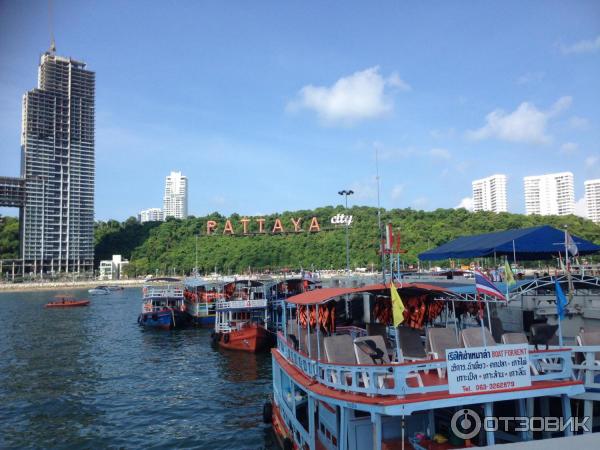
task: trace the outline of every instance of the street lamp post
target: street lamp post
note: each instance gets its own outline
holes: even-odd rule
[[[346,250],[346,271],[348,275],[350,271],[349,246],[349,229],[348,220],[345,220],[345,228]],[[338,194],[345,197],[345,203],[346,213],[348,210],[348,196],[354,194],[354,191],[350,190],[340,190]]]

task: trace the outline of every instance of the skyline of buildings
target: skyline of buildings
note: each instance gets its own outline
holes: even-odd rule
[[[473,181],[472,184],[473,212],[481,211],[507,212],[506,175],[501,174],[497,174],[488,177]]]
[[[530,176],[524,177],[525,204],[527,215],[533,214],[544,215],[564,215],[573,214],[575,209],[574,178],[572,172],[562,172],[558,173]]]
[[[573,214],[582,216],[600,224],[600,179],[584,180],[584,188],[583,207],[585,211],[582,215],[581,202],[575,202],[575,189],[574,176],[572,172],[555,173],[523,177],[524,195],[526,210],[525,214],[554,215],[564,215]],[[503,174],[497,174],[472,181],[472,203],[470,209],[475,212],[480,211],[507,212],[507,177]],[[576,204],[580,204],[578,212]]]
[[[591,180],[584,181],[585,191],[585,197],[587,213],[589,219],[598,224],[600,224],[600,179],[595,179]]]
[[[188,181],[187,176],[183,175],[181,171],[172,171],[165,178],[165,186],[163,200],[163,208],[150,208],[142,210],[138,214],[138,221],[141,223],[153,221],[164,221],[169,217],[173,217],[179,219],[185,219],[188,215]]]

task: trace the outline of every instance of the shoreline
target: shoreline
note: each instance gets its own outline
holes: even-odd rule
[[[77,281],[73,282],[63,281],[41,282],[29,283],[0,283],[0,293],[7,292],[47,291],[52,290],[69,290],[88,289],[102,284],[102,281],[92,280],[88,280],[84,281]],[[144,280],[112,280],[104,284],[116,285],[124,287],[132,287],[141,286],[144,284]]]

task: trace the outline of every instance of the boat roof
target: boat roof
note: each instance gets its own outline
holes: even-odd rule
[[[299,305],[313,305],[325,303],[341,296],[365,293],[371,293],[376,294],[378,293],[389,292],[389,284],[378,283],[380,284],[372,284],[357,288],[325,288],[308,291],[302,293],[291,297],[286,300],[287,302]],[[451,296],[451,291],[436,286],[423,283],[394,283],[400,295],[431,294],[443,296]]]
[[[182,281],[178,278],[168,277],[158,277],[156,278],[152,278],[145,280],[145,283],[158,282],[178,282]]]
[[[511,258],[515,255],[518,260],[537,260],[552,259],[560,252],[564,254],[565,248],[564,244],[565,238],[564,230],[560,230],[550,226],[546,225],[528,228],[508,230],[471,236],[463,236],[448,242],[436,248],[418,254],[420,260],[446,260],[450,258],[467,258],[491,256],[507,256]],[[600,246],[575,235],[571,235],[580,255],[585,255],[600,252]]]

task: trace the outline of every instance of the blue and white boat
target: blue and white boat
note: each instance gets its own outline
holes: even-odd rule
[[[146,281],[142,291],[143,296],[142,311],[138,318],[138,325],[146,327],[168,330],[185,327],[189,322],[189,317],[186,313],[185,308],[183,290],[183,286],[180,280],[175,278],[155,278]]]

